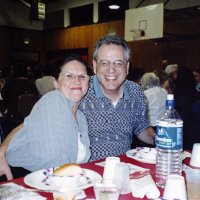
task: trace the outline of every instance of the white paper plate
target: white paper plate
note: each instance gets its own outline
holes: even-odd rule
[[[140,162],[144,163],[155,164],[156,162],[156,152],[155,148],[143,147],[138,147],[135,149],[133,149],[126,152],[126,156],[134,159]]]
[[[53,190],[55,189],[51,186],[49,181],[48,180],[50,175],[52,175],[54,169],[52,168],[48,169],[45,169],[34,172],[33,172],[29,174],[24,177],[24,183],[27,184],[27,185],[40,190]],[[77,186],[77,190],[82,190],[87,188],[93,186],[94,182],[99,182],[102,180],[102,176],[96,172],[88,169],[83,169],[84,173],[84,176],[87,177],[88,182],[87,183],[87,184],[82,185],[78,187]]]
[[[156,164],[156,150],[155,148],[143,147],[138,147],[135,149],[133,149],[126,152],[126,156],[134,159],[138,161],[143,163]],[[187,152],[188,151],[183,151],[182,154],[182,160],[183,160],[187,157],[191,157],[191,153]]]

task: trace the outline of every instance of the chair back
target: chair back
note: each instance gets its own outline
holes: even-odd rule
[[[34,105],[37,101],[38,99],[36,95],[32,93],[28,94],[23,94],[18,97],[17,108],[18,116],[22,118],[24,118],[29,115]]]

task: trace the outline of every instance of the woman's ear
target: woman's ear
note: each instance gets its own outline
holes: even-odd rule
[[[53,84],[55,89],[58,89],[58,82],[54,77],[53,79]]]

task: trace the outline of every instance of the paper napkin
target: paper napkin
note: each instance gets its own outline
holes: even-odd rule
[[[150,174],[138,179],[131,179],[130,183],[131,193],[132,191],[132,196],[139,198],[144,198],[145,194],[146,195],[148,199],[155,199],[159,197],[160,196],[160,192]]]

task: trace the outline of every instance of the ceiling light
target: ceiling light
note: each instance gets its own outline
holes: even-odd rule
[[[108,0],[108,4],[107,4],[110,10],[111,9],[119,9],[120,7],[120,5],[118,1],[116,0]]]
[[[114,5],[109,5],[109,8],[112,9],[119,9],[121,7],[118,5],[112,4]]]

